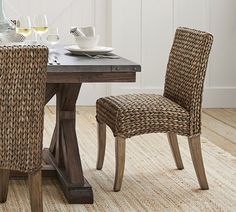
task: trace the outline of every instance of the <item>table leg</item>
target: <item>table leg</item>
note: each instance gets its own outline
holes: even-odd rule
[[[93,195],[92,188],[84,178],[83,173],[80,157],[76,134],[75,125],[76,111],[76,102],[80,90],[81,84],[60,84],[58,86],[57,93],[56,124],[51,143],[49,149],[45,149],[43,154],[44,159],[56,169],[60,182],[61,182],[63,191],[69,203],[93,203]]]

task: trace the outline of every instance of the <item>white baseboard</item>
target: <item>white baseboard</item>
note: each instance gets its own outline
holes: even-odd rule
[[[95,106],[96,102],[96,98],[95,98],[92,96],[85,97],[83,96],[84,97],[79,97],[79,100],[77,101],[77,105],[84,106]],[[48,103],[47,105],[51,106],[55,106],[56,104],[56,99],[54,96]],[[101,97],[96,97],[99,98]]]
[[[204,107],[215,108],[236,108],[236,87],[213,87],[211,88],[207,88],[204,90],[203,101],[203,105]]]
[[[203,102],[203,107],[212,108],[236,108],[236,87],[207,87],[204,89]],[[112,95],[126,94],[129,93],[150,93],[163,94],[163,89],[161,88],[144,88],[144,89],[137,87],[138,88],[131,87],[133,88],[127,87],[122,87],[118,89],[112,89]],[[88,95],[89,96],[82,96],[80,100],[78,105],[85,105],[90,106],[95,105],[96,99],[93,99],[92,96]],[[47,104],[50,105],[55,105],[55,98],[54,98]]]

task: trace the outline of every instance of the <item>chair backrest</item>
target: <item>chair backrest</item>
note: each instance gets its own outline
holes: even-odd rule
[[[165,83],[164,96],[170,99],[180,105],[187,110],[190,114],[190,134],[193,135],[199,134],[201,129],[201,113],[202,95],[205,76],[209,55],[213,41],[213,36],[209,33],[187,28],[180,27],[176,31],[173,45],[170,54],[168,63]]]
[[[0,169],[18,170],[24,172],[33,172],[41,167],[42,151],[43,127],[46,79],[46,75],[48,56],[48,51],[47,47],[41,46],[8,46],[6,47],[0,47]]]

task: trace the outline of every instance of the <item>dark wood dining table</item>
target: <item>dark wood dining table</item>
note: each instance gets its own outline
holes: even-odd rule
[[[83,56],[72,55],[62,47],[56,49],[56,55],[60,64],[48,65],[47,74],[46,96],[45,105],[56,95],[56,122],[54,131],[52,137],[50,147],[43,150],[43,162],[42,169],[43,177],[57,177],[59,180],[64,194],[69,203],[84,204],[88,203],[93,203],[93,193],[92,188],[88,182],[84,177],[79,150],[79,144],[77,140],[75,125],[76,119],[76,104],[82,83],[112,83],[135,82],[136,78],[136,73],[141,71],[141,66],[130,61],[124,58],[116,59],[94,59]],[[19,178],[23,176],[23,173],[15,172],[11,173],[12,178]]]

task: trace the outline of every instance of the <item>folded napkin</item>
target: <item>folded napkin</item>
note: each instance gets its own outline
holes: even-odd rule
[[[71,28],[70,33],[77,37],[86,37],[86,36],[80,29],[76,28]]]
[[[95,27],[91,26],[87,27],[80,27],[82,28],[73,27],[71,28],[70,33],[77,37],[94,37],[96,35],[95,31]]]
[[[16,31],[10,31],[12,32],[4,33],[6,34],[0,36],[0,42],[1,44],[6,43],[15,43],[24,42],[25,40],[25,36],[22,35],[15,32]]]

